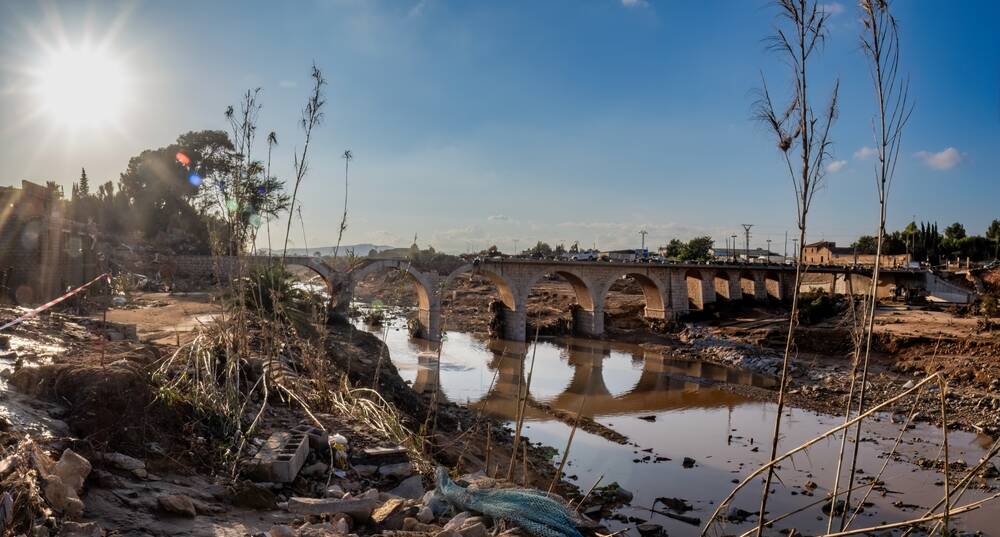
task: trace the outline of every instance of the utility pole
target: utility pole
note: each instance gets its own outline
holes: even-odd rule
[[[787,262],[788,254],[787,246],[788,240],[788,233],[786,229],[785,233],[784,244],[784,253],[783,257],[785,262]]]
[[[771,251],[770,252],[771,244],[772,240],[768,238],[767,240],[766,238],[767,248],[766,257],[768,265],[770,263]]]
[[[745,231],[745,241],[746,253],[747,263],[750,260],[749,251],[750,229],[753,227],[753,224],[742,224]]]
[[[517,256],[518,252],[517,246],[518,242],[518,239],[513,239],[513,256]]]
[[[641,249],[645,251],[645,238],[648,233],[649,232],[644,229],[639,232],[641,236]]]
[[[796,264],[798,261],[798,257],[799,251],[797,245],[798,241],[797,237],[792,239],[793,243],[793,251],[794,257],[796,260]]]
[[[732,258],[734,264],[737,263],[737,252],[736,254],[737,245],[736,240],[737,236],[738,235],[734,234],[731,236],[732,240],[732,248],[731,252]]]

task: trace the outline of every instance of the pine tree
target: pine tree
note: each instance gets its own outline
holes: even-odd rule
[[[89,181],[85,169],[81,167],[81,175],[79,183],[79,193],[81,197],[87,197],[90,195],[89,186]]]

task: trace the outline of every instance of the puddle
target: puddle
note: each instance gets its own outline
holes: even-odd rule
[[[486,341],[466,333],[448,332],[438,359],[434,344],[410,338],[398,319],[384,333],[393,361],[403,378],[419,391],[439,390],[449,401],[482,408],[495,415],[512,419],[519,382],[524,384],[534,351],[535,366],[529,398],[575,414],[585,396],[584,414],[631,439],[625,446],[581,430],[576,432],[565,473],[585,491],[603,474],[602,484],[617,482],[635,495],[632,505],[618,513],[661,524],[671,536],[699,535],[699,528],[648,511],[658,497],[686,499],[695,509],[684,514],[706,520],[738,480],[765,461],[777,406],[717,388],[721,382],[771,388],[775,379],[705,362],[647,351],[635,345],[570,338],[540,340],[537,350],[518,342]],[[919,517],[925,509],[895,507],[894,501],[928,508],[943,496],[942,474],[921,469],[907,461],[920,457],[939,458],[942,432],[925,424],[907,432],[899,451],[906,460],[891,462],[882,478],[891,492],[883,496],[876,492],[868,499],[876,505],[859,515],[852,529]],[[774,515],[789,512],[821,498],[831,484],[841,439],[828,438],[781,465],[768,511]],[[884,464],[880,454],[890,449],[899,430],[884,416],[878,421],[866,421],[859,458],[860,475],[872,477]],[[838,425],[843,418],[790,408],[783,422],[782,452]],[[529,406],[524,433],[533,441],[564,449],[571,427]],[[951,526],[983,531],[985,535],[1000,536],[1000,505],[995,503],[965,515]],[[951,459],[976,464],[990,439],[967,433],[949,433]],[[777,529],[793,527],[808,533],[825,533],[826,519],[818,505],[779,523]],[[761,484],[751,484],[733,501],[733,506],[752,512],[757,511]],[[754,527],[753,519],[742,524],[728,524],[717,534],[736,535]],[[962,504],[987,496],[984,492],[971,490],[962,497]],[[609,528],[618,529],[635,525],[606,519]],[[805,495],[808,480],[820,485],[812,497]],[[696,460],[694,468],[685,468],[682,462],[686,456]],[[382,338],[383,329],[366,328]]]

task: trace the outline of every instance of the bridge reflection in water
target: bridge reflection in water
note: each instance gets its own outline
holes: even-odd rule
[[[630,415],[682,409],[730,407],[746,400],[741,395],[716,388],[721,383],[769,388],[777,385],[773,378],[698,360],[678,357],[635,345],[566,338],[539,342],[526,413],[527,418],[547,418],[539,403],[574,413],[578,411],[585,397],[584,415],[593,418],[614,415]],[[457,349],[444,352],[439,362],[436,343],[411,341],[417,352],[413,388],[420,393],[430,393],[438,389],[445,397],[461,392],[472,407],[485,409],[490,414],[511,418],[515,415],[519,391],[524,396],[531,362],[532,345],[520,342],[502,341],[481,342],[474,348],[463,341],[446,341],[444,350],[454,345],[485,358],[485,371],[475,372],[476,363],[457,364],[449,359]],[[477,395],[469,384],[483,378],[487,383]],[[610,373],[614,387],[608,387],[606,364],[610,361],[617,365]],[[630,362],[627,367],[620,367],[627,355]],[[462,386],[449,385],[450,381]]]

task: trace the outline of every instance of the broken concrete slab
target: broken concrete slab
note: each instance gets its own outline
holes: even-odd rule
[[[365,498],[353,499],[313,498],[293,497],[288,500],[288,511],[295,514],[308,515],[329,515],[341,513],[351,516],[355,520],[368,520],[379,503],[377,499]]]

